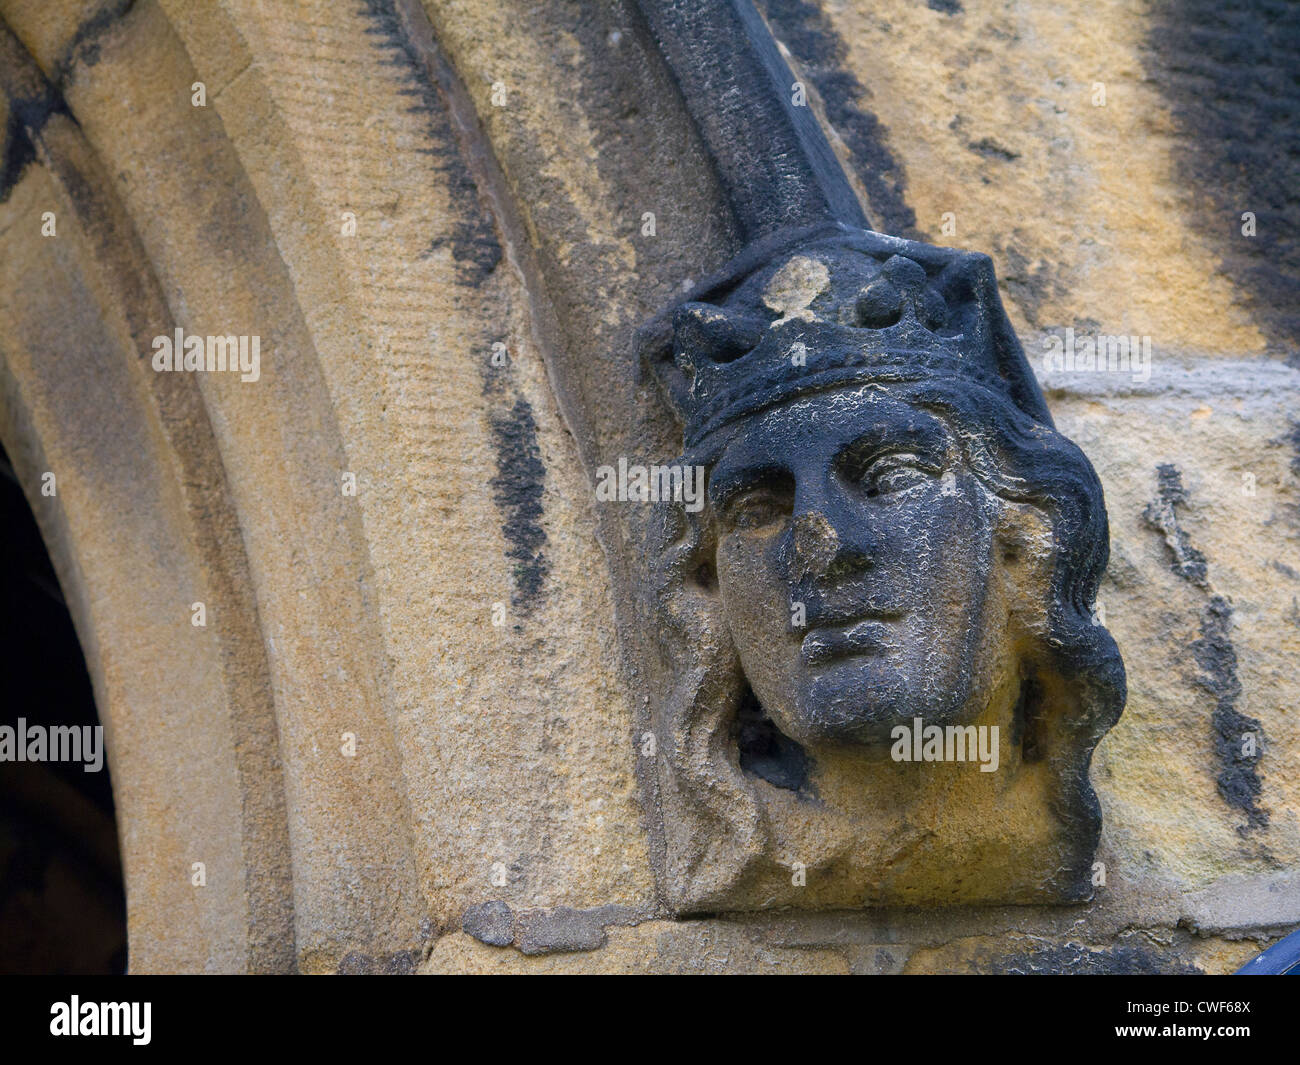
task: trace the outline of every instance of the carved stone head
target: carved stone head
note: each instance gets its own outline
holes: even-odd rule
[[[649,582],[666,684],[650,715],[660,750],[654,780],[665,897],[675,909],[1070,900],[1085,897],[1101,818],[1086,774],[1092,750],[1123,708],[1123,669],[1114,643],[1091,611],[1108,552],[1101,487],[1083,453],[1057,433],[1001,307],[988,258],[841,227],[749,255],[647,332],[646,354],[683,421],[684,462],[707,471],[706,505],[699,513],[664,504]]]

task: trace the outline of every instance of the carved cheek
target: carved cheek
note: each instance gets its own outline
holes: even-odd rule
[[[990,575],[992,536],[991,523],[979,505],[978,489],[971,484],[966,491],[951,492],[936,499],[929,511],[924,544],[918,555],[931,587],[931,600],[926,606],[936,637],[955,645],[965,645],[983,609]]]
[[[878,568],[897,568],[916,584],[916,591],[926,587],[930,606],[935,609],[941,602],[953,607],[969,602],[976,590],[972,582],[984,583],[987,578],[987,562],[991,541],[991,526],[979,505],[978,490],[965,478],[957,478],[955,484],[939,482],[914,498],[878,508],[881,512],[876,520],[882,531],[881,541],[888,546],[880,555]]]
[[[736,530],[725,535],[719,542],[718,575],[726,596],[734,602],[761,602],[775,599],[787,585],[781,573],[780,547],[784,530],[778,526],[759,530]]]
[[[790,586],[781,571],[779,544],[783,538],[781,525],[769,529],[734,531],[720,539],[718,555],[718,578],[727,622],[743,658],[762,653],[787,639],[790,634],[791,601]]]

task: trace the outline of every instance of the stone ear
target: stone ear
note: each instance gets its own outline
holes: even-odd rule
[[[652,572],[656,574],[655,583],[665,589],[673,585],[678,590],[674,594],[707,599],[716,609],[717,585],[715,556],[716,546],[709,508],[694,513],[677,503],[659,507],[650,528],[648,557],[652,560]]]

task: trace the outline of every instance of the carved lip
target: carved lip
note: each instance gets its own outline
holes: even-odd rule
[[[897,619],[898,615],[891,615],[887,617],[873,616],[836,626],[820,626],[809,631],[804,637],[801,647],[801,658],[805,666],[817,666],[841,658],[859,655],[881,655],[892,647],[892,643],[888,638],[888,622]]]

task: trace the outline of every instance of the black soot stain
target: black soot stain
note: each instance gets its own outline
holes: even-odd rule
[[[542,501],[546,471],[538,448],[536,423],[530,404],[520,396],[508,410],[490,417],[498,473],[490,482],[495,503],[504,515],[502,532],[508,544],[507,557],[514,561],[512,604],[526,615],[542,600],[544,583],[551,567],[542,550],[548,541],[541,523],[543,512]]]

